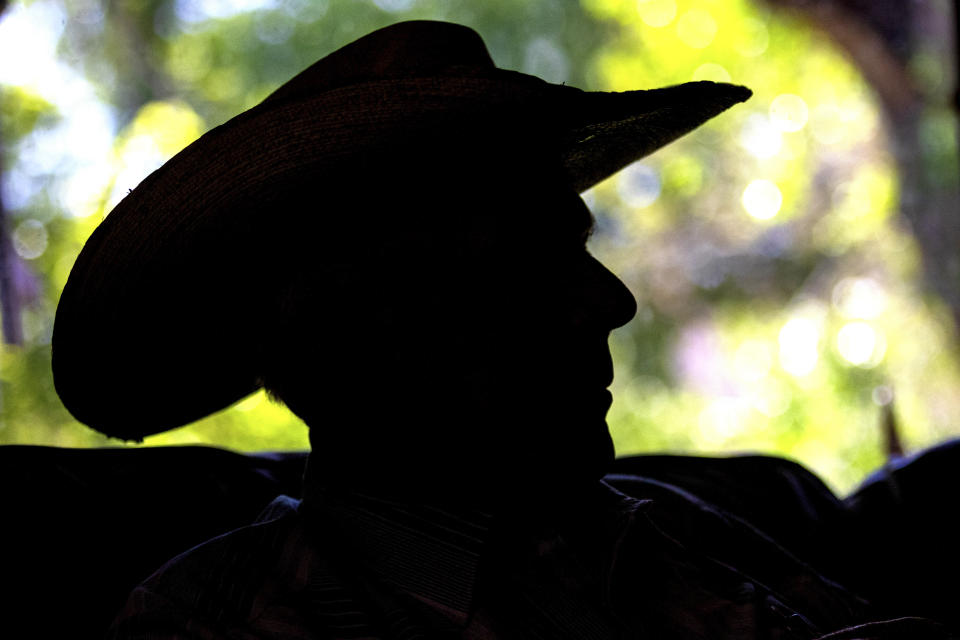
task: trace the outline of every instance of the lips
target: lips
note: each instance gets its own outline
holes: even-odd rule
[[[609,389],[605,389],[601,394],[603,398],[605,410],[609,410],[609,409],[612,404],[613,398],[612,394]]]

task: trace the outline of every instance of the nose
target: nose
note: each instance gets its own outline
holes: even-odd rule
[[[592,255],[588,257],[588,262],[581,285],[578,303],[579,308],[574,315],[576,324],[588,324],[609,331],[624,325],[636,314],[637,304],[633,295],[624,283]]]

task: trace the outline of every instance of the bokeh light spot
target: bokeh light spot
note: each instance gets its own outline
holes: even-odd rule
[[[740,132],[739,141],[741,146],[757,159],[768,159],[777,155],[782,147],[782,135],[780,130],[773,126],[767,116],[760,114],[752,114],[745,122]]]
[[[330,0],[282,0],[281,8],[288,15],[294,18],[299,22],[304,23],[308,23],[315,22],[325,16],[329,8],[329,4]]]
[[[34,219],[28,219],[19,224],[16,228],[13,234],[13,243],[15,250],[19,256],[25,259],[34,259],[42,255],[46,250],[48,243],[48,235],[45,227],[43,223]]]
[[[58,4],[47,2],[13,3],[5,11],[0,24],[0,53],[6,63],[0,66],[0,83],[31,87],[44,84],[55,75],[56,59],[54,55],[61,34],[67,21],[64,9]]]
[[[776,184],[769,180],[763,179],[758,179],[750,182],[744,190],[741,200],[743,207],[751,217],[760,220],[772,219],[779,211],[782,205],[782,195]]]
[[[864,278],[850,277],[843,279],[834,286],[832,293],[832,299],[834,307],[847,318],[856,319],[866,319],[875,318],[883,312],[887,303],[887,297],[882,287],[873,278]]]
[[[792,397],[791,394],[784,389],[782,384],[777,383],[768,378],[761,387],[760,391],[753,396],[751,404],[754,409],[770,419],[784,414],[789,409]]]
[[[695,49],[702,49],[708,46],[716,36],[717,30],[717,25],[711,14],[704,10],[692,9],[683,14],[677,22],[676,28],[679,39],[688,46]]]
[[[896,191],[898,187],[895,176],[889,167],[865,165],[859,168],[852,179],[841,182],[835,187],[831,196],[831,203],[834,208],[834,215],[846,225],[854,222],[861,223],[861,229],[864,223],[878,223],[891,214],[896,200]]]
[[[646,24],[652,27],[664,27],[670,24],[676,16],[677,11],[677,7],[674,0],[639,0],[638,5],[638,11],[641,18]]]
[[[664,189],[668,189],[684,197],[690,197],[698,193],[703,185],[704,179],[704,173],[703,166],[695,157],[678,154],[666,161],[663,167],[663,177]]]
[[[803,377],[812,373],[816,366],[819,358],[818,346],[820,334],[817,324],[811,319],[803,317],[795,317],[786,322],[780,331],[778,336],[780,365],[788,373],[796,377]]]
[[[731,77],[728,71],[721,65],[714,63],[704,63],[697,67],[692,76],[693,81],[731,82]]]
[[[115,171],[111,163],[105,161],[81,166],[69,176],[63,184],[60,191],[60,202],[70,215],[80,218],[87,217],[99,212],[103,204],[105,185],[109,184],[114,177]]]
[[[225,18],[262,9],[272,8],[276,4],[276,0],[175,0],[174,7],[177,18],[187,23],[197,23],[216,18]]]
[[[838,331],[836,339],[837,348],[841,356],[848,362],[854,365],[865,367],[875,366],[882,357],[883,348],[878,332],[868,323],[861,321],[854,321],[846,324]]]
[[[737,42],[737,48],[740,54],[746,57],[756,57],[761,55],[766,52],[769,44],[769,32],[765,23],[756,19],[748,18],[743,21],[743,33]]]
[[[699,436],[708,447],[720,447],[736,435],[745,423],[750,407],[740,400],[733,398],[719,398],[712,401],[699,413],[698,420]]]
[[[0,199],[10,210],[16,210],[27,207],[33,198],[42,190],[42,186],[36,176],[29,174],[18,167],[14,167],[4,173],[0,182]]]
[[[842,118],[842,111],[835,104],[821,104],[814,107],[810,121],[811,129],[818,142],[827,145],[832,145],[842,142],[846,136],[846,126]]]
[[[654,168],[642,163],[634,163],[622,171],[617,181],[617,191],[622,201],[630,207],[641,208],[649,206],[659,198],[661,191],[661,181],[658,173]]]
[[[417,0],[374,0],[374,4],[378,7],[389,12],[401,12],[410,10],[415,5]]]
[[[540,37],[532,40],[525,49],[523,71],[544,79],[549,82],[560,83],[566,81],[569,76],[569,62],[566,55],[561,48],[549,39]]]
[[[784,132],[793,132],[798,131],[806,125],[809,117],[809,111],[805,101],[801,97],[791,94],[780,94],[772,102],[770,108],[770,118],[773,126]]]

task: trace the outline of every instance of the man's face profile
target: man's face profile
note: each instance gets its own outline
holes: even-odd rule
[[[613,372],[607,341],[609,331],[627,322],[636,310],[633,297],[621,282],[589,254],[585,246],[594,220],[580,197],[566,184],[559,162],[543,153],[517,149],[510,159],[476,150],[468,161],[445,167],[430,166],[431,189],[386,187],[387,202],[378,203],[406,219],[389,223],[389,231],[371,243],[365,259],[354,267],[346,285],[332,292],[327,286],[315,300],[294,310],[294,326],[281,331],[290,336],[312,332],[310,347],[289,345],[298,374],[285,378],[313,382],[288,403],[309,425],[315,454],[330,466],[363,468],[366,475],[448,477],[453,482],[496,484],[529,479],[524,476],[599,477],[614,453],[605,421]],[[344,320],[330,327],[331,311]]]

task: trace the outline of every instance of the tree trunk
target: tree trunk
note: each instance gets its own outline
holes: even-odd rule
[[[16,279],[16,256],[10,234],[10,224],[4,203],[2,190],[0,190],[0,315],[2,315],[2,329],[3,339],[6,344],[22,344],[21,304]],[[2,135],[0,133],[0,181],[3,176],[3,163],[4,149]]]
[[[952,47],[954,18],[942,14],[933,2],[904,2],[900,0],[764,0],[768,5],[798,13],[827,35],[847,53],[876,94],[882,107],[891,146],[898,168],[900,184],[899,210],[910,226],[922,250],[924,274],[927,288],[937,294],[949,305],[956,326],[960,327],[960,218],[957,179],[945,184],[936,180],[929,170],[932,161],[922,139],[922,121],[929,109],[947,105],[935,103],[943,100],[924,94],[910,69],[910,64],[919,50],[921,41],[926,50],[937,49],[939,62],[947,67],[956,66]]]
[[[3,193],[0,189],[0,315],[2,315],[2,327],[3,341],[7,344],[22,344],[21,308],[15,277],[15,264],[16,256],[13,250],[8,218],[3,199]],[[2,135],[2,129],[0,129],[0,183],[2,183],[3,173],[4,146]],[[0,0],[0,18],[7,7],[7,0]]]

